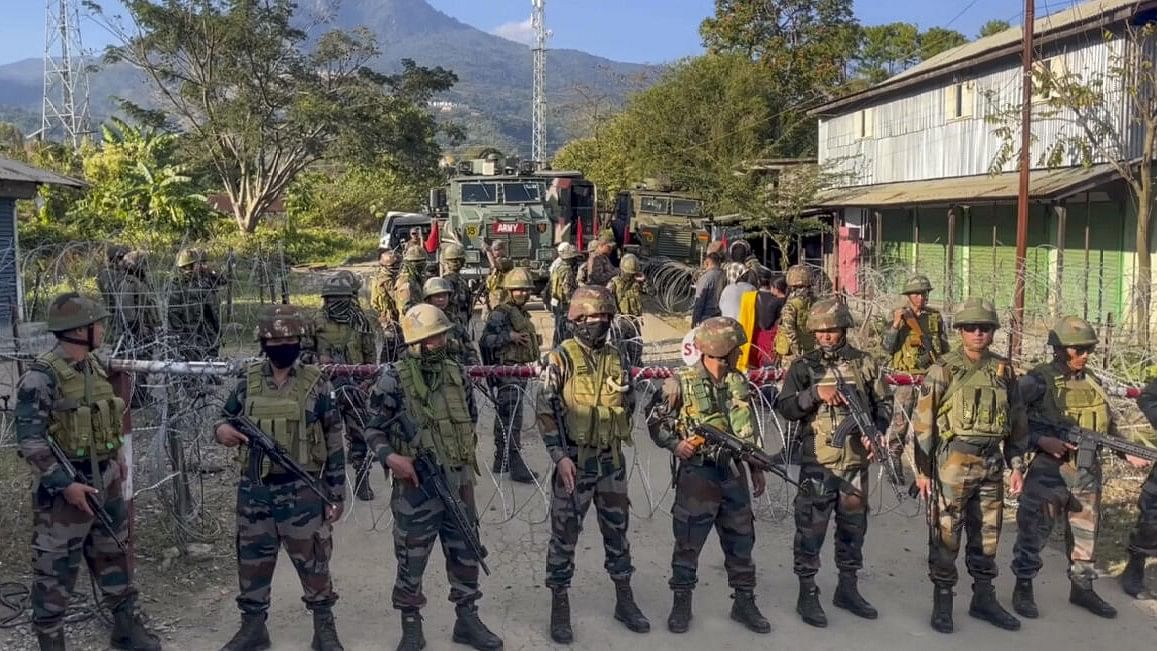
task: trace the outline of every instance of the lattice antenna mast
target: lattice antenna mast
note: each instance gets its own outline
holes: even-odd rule
[[[546,42],[551,33],[545,26],[545,0],[531,0],[533,9],[532,18],[532,27],[534,32],[535,44],[533,50],[533,86],[532,109],[532,159],[540,164],[545,160],[545,110],[546,106],[545,89],[545,64]]]
[[[46,0],[45,40],[42,113],[42,122],[39,134],[42,139],[58,129],[63,141],[77,149],[88,130],[89,82],[84,60],[79,25],[78,0]]]

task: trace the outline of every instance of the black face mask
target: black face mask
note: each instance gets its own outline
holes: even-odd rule
[[[285,369],[291,367],[296,361],[300,355],[301,351],[301,346],[299,343],[268,346],[263,344],[263,350],[273,367],[280,369]]]
[[[610,323],[607,321],[590,321],[583,323],[574,325],[574,330],[575,336],[580,342],[589,347],[595,349],[600,348],[606,343],[610,328]]]

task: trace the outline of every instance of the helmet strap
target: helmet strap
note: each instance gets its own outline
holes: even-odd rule
[[[94,328],[93,324],[89,324],[86,328],[86,335],[83,339],[72,337],[62,335],[58,337],[59,340],[76,345],[85,347],[90,351],[95,350],[96,344],[94,334]]]

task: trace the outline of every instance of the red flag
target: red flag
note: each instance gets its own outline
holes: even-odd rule
[[[727,252],[728,248],[728,240],[726,230],[722,234],[721,242],[723,251]]]
[[[437,220],[432,220],[432,227],[424,245],[425,250],[429,254],[435,254],[438,249],[440,237],[440,222]]]
[[[583,230],[584,226],[582,216],[577,216],[576,221],[577,231],[575,237],[575,243],[580,252],[584,250],[583,247],[584,244],[583,239]]]

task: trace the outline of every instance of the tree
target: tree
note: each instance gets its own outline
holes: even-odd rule
[[[978,37],[982,38],[996,34],[1011,28],[1010,22],[1003,20],[994,20],[996,19],[987,22],[981,27]]]
[[[456,76],[440,68],[427,69],[405,60],[401,75],[381,75],[366,67],[379,54],[373,38],[366,30],[331,30],[311,41],[293,22],[296,4],[290,0],[126,0],[127,24],[117,19],[101,19],[120,42],[106,50],[106,62],[126,62],[142,70],[173,124],[190,133],[190,152],[211,169],[233,206],[233,217],[242,232],[253,233],[265,209],[286,190],[295,177],[315,163],[327,159],[386,162],[404,174],[418,174],[437,165],[439,128],[425,107],[425,100],[456,83]],[[104,17],[98,5],[88,3],[95,15]]]
[[[919,36],[919,57],[921,61],[925,61],[940,53],[967,43],[968,39],[958,31],[937,27],[931,27]]]
[[[858,74],[873,84],[881,82],[909,67],[917,61],[920,54],[920,36],[917,26],[910,23],[896,22],[891,24],[864,27],[861,31],[862,39],[856,55],[856,69]]]

